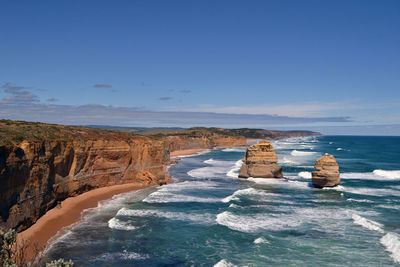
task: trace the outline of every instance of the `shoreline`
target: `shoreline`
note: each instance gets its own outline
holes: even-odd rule
[[[100,200],[101,201],[110,199],[115,195],[155,186],[141,183],[126,183],[128,184],[115,185],[98,188],[86,192],[74,197],[70,197],[64,200],[57,206],[48,211],[42,216],[29,228],[19,233],[17,239],[18,244],[23,246],[27,241],[26,258],[29,261],[35,260],[38,255],[46,250],[54,239],[55,238],[64,234],[66,230],[66,227],[73,225],[81,220],[82,212],[88,209],[97,207]],[[199,148],[197,149],[187,149],[174,151],[170,153],[170,159],[176,158],[182,156],[194,156],[203,152],[212,149],[206,148]],[[215,147],[216,149],[220,149],[230,147],[239,147],[237,146],[225,146],[223,147]]]
[[[240,146],[217,146],[213,148],[204,148],[190,149],[178,150],[171,152],[170,153],[170,158],[173,158],[183,156],[193,156],[208,150],[217,149],[229,148],[242,147],[246,147],[249,145],[244,145]],[[261,141],[266,139],[246,139],[247,144],[250,141]]]
[[[70,197],[61,202],[61,204],[48,211],[35,222],[32,226],[18,234],[18,243],[23,245],[23,242],[28,242],[26,253],[26,258],[30,261],[34,260],[38,253],[45,251],[49,244],[49,241],[58,234],[62,234],[64,228],[80,221],[82,212],[87,209],[94,208],[98,206],[99,201],[110,199],[115,195],[146,188],[153,186],[153,185],[138,183],[126,183],[128,184],[115,185],[94,189],[74,197]]]
[[[173,158],[183,156],[188,156],[195,155],[202,152],[209,150],[211,150],[212,149],[204,148],[200,148],[198,149],[192,149],[178,150],[171,152],[170,153],[170,158]]]

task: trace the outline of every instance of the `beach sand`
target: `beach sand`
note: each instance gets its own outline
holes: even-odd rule
[[[185,150],[180,150],[174,151],[170,153],[170,157],[175,157],[189,155],[194,155],[198,153],[202,152],[210,149],[187,149]]]
[[[18,234],[18,242],[22,243],[24,240],[28,242],[29,246],[26,252],[26,258],[32,261],[39,251],[43,251],[46,247],[50,239],[57,235],[57,236],[63,234],[63,228],[77,222],[81,219],[81,213],[86,209],[97,207],[99,201],[109,199],[118,194],[145,188],[151,186],[147,184],[131,183],[130,184],[116,185],[95,189],[84,193],[75,197],[71,197],[66,199],[58,206],[50,210],[44,215],[38,219],[36,223],[24,231]],[[184,150],[179,150],[170,153],[170,158],[175,157],[189,155],[193,155],[210,149],[188,149]]]
[[[145,188],[151,186],[147,184],[135,183],[128,183],[130,184],[116,185],[95,189],[84,193],[75,197],[71,197],[66,199],[58,206],[50,210],[37,221],[33,226],[18,234],[18,242],[28,242],[29,246],[26,252],[26,257],[29,261],[33,259],[37,253],[37,250],[42,251],[46,248],[49,240],[58,233],[62,235],[62,229],[80,220],[81,218],[81,214],[85,209],[97,207],[99,201],[109,199],[118,194]]]

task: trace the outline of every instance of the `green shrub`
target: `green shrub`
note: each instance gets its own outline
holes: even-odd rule
[[[55,260],[49,263],[46,263],[46,267],[71,267],[75,264],[71,261],[73,260],[66,261],[63,259],[57,259],[59,260]]]

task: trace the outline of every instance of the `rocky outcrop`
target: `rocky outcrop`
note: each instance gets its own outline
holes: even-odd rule
[[[60,201],[68,197],[75,196],[92,189],[112,185],[136,182],[134,183],[153,184],[164,183],[166,178],[166,167],[169,161],[169,154],[168,145],[165,141],[133,136],[129,138],[110,140],[105,139],[91,140],[75,139],[71,140],[29,141],[24,141],[18,144],[7,144],[0,146],[0,227],[5,229],[11,227],[21,231],[33,224],[36,220]]]
[[[315,166],[315,171],[312,172],[312,183],[315,187],[319,188],[328,187],[332,187],[340,184],[340,180],[339,167],[333,155],[326,154],[317,159]]]
[[[266,141],[264,141],[257,144],[248,147],[246,153],[243,164],[240,170],[239,177],[242,178],[254,177],[257,178],[282,178],[282,167],[276,164],[278,160],[277,156],[275,152],[271,143]]]
[[[256,129],[242,128],[240,129],[232,129],[226,130],[233,134],[235,134],[243,136],[247,138],[254,139],[266,139],[270,140],[273,139],[278,139],[294,137],[303,136],[321,136],[322,134],[317,132],[307,131],[302,130],[296,131],[278,131],[274,130]]]
[[[207,135],[201,136],[188,136],[184,135],[178,136],[180,135],[174,136],[167,136],[166,139],[169,143],[169,148],[171,152],[179,150],[194,149],[207,149],[229,147],[236,147],[245,146],[247,143],[246,138],[239,136],[227,136],[216,134],[208,136]]]

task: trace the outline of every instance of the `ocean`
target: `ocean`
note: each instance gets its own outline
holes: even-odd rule
[[[100,202],[98,207],[84,212],[82,220],[69,228],[66,234],[56,239],[45,254],[45,260],[61,258],[72,259],[77,266],[386,266],[400,265],[400,137],[321,136],[294,138],[272,141],[286,179],[237,178],[245,148],[214,149],[194,156],[181,157],[177,164],[170,166],[169,171],[175,182],[167,185],[121,194],[110,200]],[[324,153],[333,154],[339,164],[342,182],[339,186],[327,189],[314,189],[311,184],[311,172],[316,159]]]

